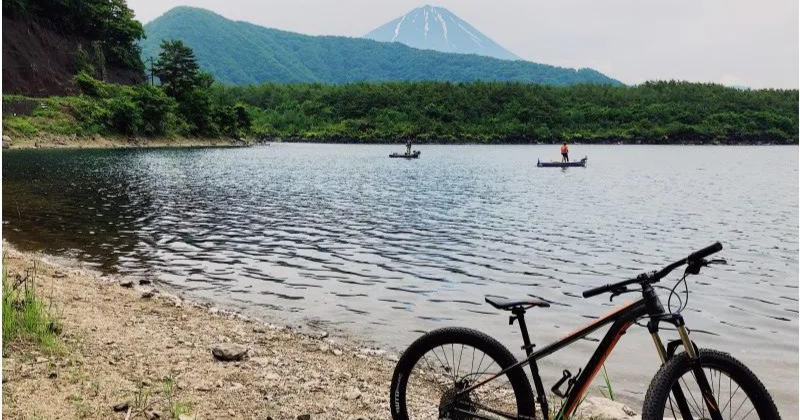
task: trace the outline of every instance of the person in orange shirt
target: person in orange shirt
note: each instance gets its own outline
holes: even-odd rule
[[[561,147],[562,162],[569,162],[569,158],[568,156],[569,150],[568,146],[566,142],[565,141]]]

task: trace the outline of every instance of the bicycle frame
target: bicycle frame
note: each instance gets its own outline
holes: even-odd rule
[[[544,420],[550,420],[547,398],[538,370],[538,360],[556,352],[606,325],[612,324],[584,368],[579,371],[575,380],[567,370],[562,378],[553,388],[554,393],[565,380],[569,380],[566,393],[556,392],[566,401],[552,420],[567,420],[574,414],[588,387],[623,334],[639,319],[650,318],[647,326],[663,365],[668,362],[678,345],[682,345],[689,358],[692,373],[700,388],[703,403],[707,408],[712,420],[723,420],[713,390],[702,368],[696,347],[689,337],[689,333],[680,312],[667,313],[652,285],[680,266],[687,265],[683,280],[690,274],[698,274],[701,267],[711,264],[705,258],[721,250],[723,245],[717,242],[657,271],[642,274],[633,279],[594,288],[583,292],[585,298],[611,292],[613,296],[636,291],[627,289],[629,285],[637,284],[641,286],[642,299],[621,306],[591,323],[568,334],[538,351],[534,351],[524,319],[526,309],[524,302],[510,308],[512,314],[510,322],[519,321],[527,357],[487,379],[468,386],[454,395],[453,401],[512,370],[529,365],[537,395],[536,400],[540,406]],[[681,385],[676,383],[672,387],[671,392],[683,418],[693,418]],[[666,350],[658,333],[661,321],[674,324],[681,340],[670,342]],[[520,418],[489,410],[494,413],[510,419]],[[475,413],[462,412],[468,415]]]
[[[648,328],[655,343],[659,356],[664,364],[669,357],[658,334],[658,326],[660,322],[668,322],[678,327],[684,346],[692,347],[691,354],[694,349],[688,340],[688,334],[685,330],[682,317],[678,314],[656,313],[649,309],[645,298],[620,306],[590,323],[567,334],[557,341],[549,344],[537,351],[533,351],[534,346],[531,344],[524,318],[525,308],[516,308],[512,310],[511,322],[519,321],[527,358],[505,369],[489,378],[464,389],[457,395],[463,395],[503,375],[513,369],[529,365],[537,395],[536,399],[540,406],[544,420],[551,420],[546,395],[538,370],[538,361],[568,346],[607,325],[612,324],[584,368],[580,371],[568,393],[561,409],[552,420],[566,420],[572,416],[580,403],[587,389],[621,337],[633,323],[642,318],[650,317]],[[507,417],[512,419],[517,417]]]

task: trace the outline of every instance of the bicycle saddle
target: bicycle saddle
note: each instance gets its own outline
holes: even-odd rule
[[[543,300],[535,298],[519,299],[508,299],[485,296],[485,301],[497,309],[504,310],[512,310],[516,308],[521,308],[525,309],[533,307],[550,307],[549,303]]]

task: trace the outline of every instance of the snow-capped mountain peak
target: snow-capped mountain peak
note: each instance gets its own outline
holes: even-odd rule
[[[369,32],[365,37],[371,39],[384,42],[399,42],[415,48],[435,50],[445,52],[483,55],[497,58],[515,60],[520,58],[496,43],[466,22],[445,8],[426,5],[415,9]]]

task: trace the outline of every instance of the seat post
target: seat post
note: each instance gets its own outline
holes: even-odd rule
[[[538,369],[538,365],[536,360],[531,360],[529,366],[534,384],[537,394],[537,402],[539,403],[543,416],[543,420],[548,420],[549,418],[548,404],[544,388]],[[526,311],[524,307],[516,307],[511,310],[513,315],[511,319],[512,323],[514,319],[518,320],[521,333],[523,339],[524,349],[529,357],[533,352],[534,345],[531,342],[525,320],[524,315]]]
[[[516,307],[512,309],[513,316],[519,323],[520,330],[522,335],[524,346],[523,348],[528,356],[533,352],[533,347],[534,347],[531,343],[528,331],[525,320],[524,315],[526,311],[523,307]]]

